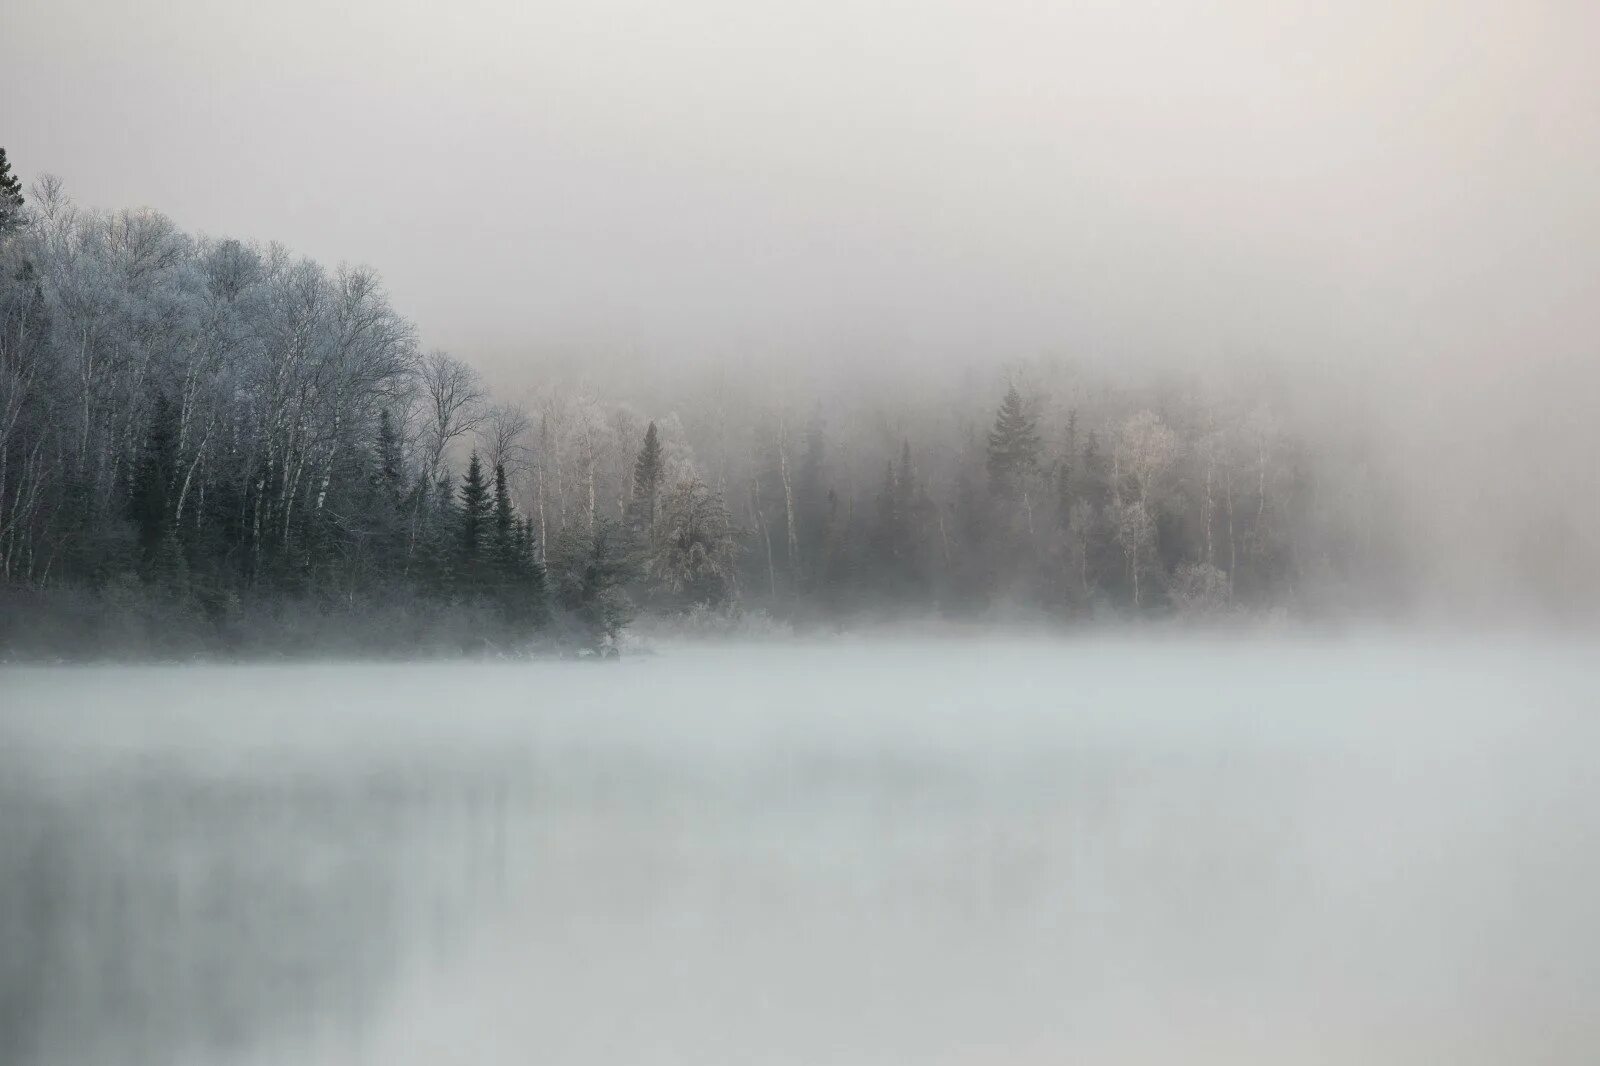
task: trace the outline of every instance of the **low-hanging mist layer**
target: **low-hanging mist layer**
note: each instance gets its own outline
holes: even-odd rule
[[[0,933],[0,1058],[12,1066],[521,1063],[1143,1063],[1588,1064],[1600,978],[1600,809],[1592,774],[1597,674],[1578,640],[1429,640],[1390,634],[1353,640],[887,640],[684,647],[602,668],[580,662],[0,668]]]

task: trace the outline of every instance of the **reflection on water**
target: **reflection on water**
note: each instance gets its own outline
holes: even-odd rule
[[[1596,678],[1581,656],[1478,658],[1279,648],[1271,671],[1248,649],[1083,650],[1032,646],[978,653],[908,648],[871,658],[838,649],[693,652],[636,664],[10,672],[0,731],[0,1060],[7,1063],[1026,1062],[1582,1061],[1598,1035],[1586,1005],[1600,988],[1596,791],[1586,770]]]
[[[9,1062],[84,1063],[224,1062],[265,1043],[351,1039],[402,964],[402,951],[449,944],[465,910],[493,893],[504,814],[498,781],[358,770],[352,780],[283,772],[241,777],[206,777],[178,764],[145,760],[63,788],[11,768],[4,800],[0,910],[4,917],[3,1016]]]

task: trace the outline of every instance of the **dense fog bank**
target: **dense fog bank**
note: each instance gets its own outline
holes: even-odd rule
[[[281,247],[190,235],[154,211],[86,211],[44,177],[26,200],[13,178],[0,228],[0,646],[13,655],[516,653],[561,646],[610,649],[633,618],[669,619],[695,630],[786,627],[833,629],[917,617],[1072,626],[1144,618],[1184,620],[1533,615],[1592,618],[1596,577],[1594,499],[1572,455],[1553,451],[1565,424],[1528,436],[1537,453],[1481,461],[1475,507],[1462,506],[1462,458],[1446,453],[1449,379],[1432,380],[1429,404],[1393,394],[1405,379],[1251,359],[1021,357],[932,366],[835,358],[652,367],[649,361],[551,359],[548,379],[495,395],[469,361],[423,348],[370,269],[326,269]],[[1411,435],[1395,431],[1408,406],[1432,412]]]

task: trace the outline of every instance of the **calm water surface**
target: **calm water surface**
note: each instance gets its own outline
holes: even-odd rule
[[[1599,653],[1582,642],[1371,639],[1333,641],[932,641],[675,649],[618,663],[0,669],[0,1062],[25,1064],[442,1063],[1589,1063],[1600,1040]]]

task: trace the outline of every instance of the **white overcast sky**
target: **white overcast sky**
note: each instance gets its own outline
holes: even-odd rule
[[[282,241],[321,260],[375,265],[426,341],[492,366],[550,350],[623,349],[660,357],[844,351],[1011,358],[1056,351],[1268,354],[1312,359],[1544,349],[1595,335],[1594,280],[1600,270],[1599,4],[1498,0],[1346,2],[810,3],[728,0],[533,2],[0,0],[0,139],[25,179],[49,169],[92,206],[153,205],[192,230]]]

